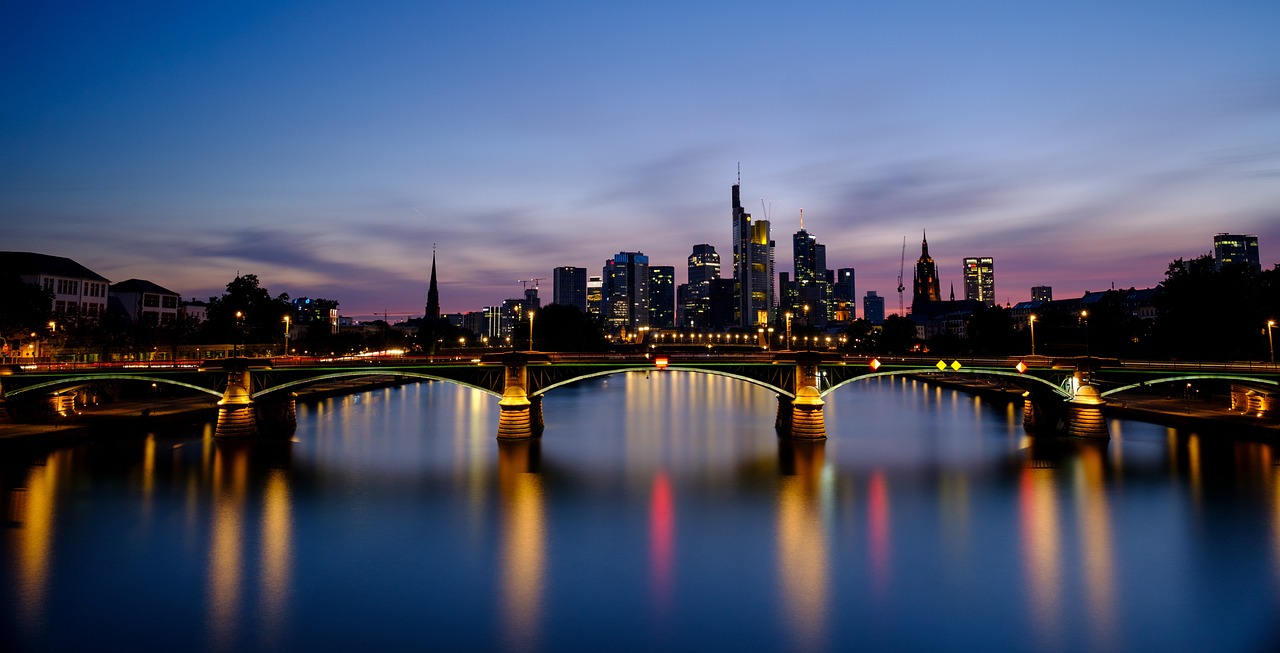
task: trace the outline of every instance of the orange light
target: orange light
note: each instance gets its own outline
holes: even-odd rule
[[[655,366],[660,369],[664,369],[668,366],[669,360],[667,357],[655,357]]]
[[[881,366],[880,361],[878,359],[874,359],[870,362],[870,366],[874,372]]]
[[[1024,373],[1028,368],[1023,361],[1019,361],[1015,367],[1016,370],[1020,373]]]

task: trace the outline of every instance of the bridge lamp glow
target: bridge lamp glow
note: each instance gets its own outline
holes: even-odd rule
[[[1023,361],[1019,361],[1015,367],[1015,368],[1020,374],[1025,373],[1028,368]]]
[[[665,369],[669,363],[669,359],[666,357],[656,357],[654,360],[655,366],[659,369]]]
[[[870,366],[873,371],[877,371],[882,365],[878,358],[873,358],[870,363]]]

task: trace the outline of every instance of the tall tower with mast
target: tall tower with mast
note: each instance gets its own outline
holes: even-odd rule
[[[425,311],[425,320],[430,321],[438,320],[441,316],[437,284],[436,261],[436,247],[433,243],[433,249],[431,269],[429,286]]]

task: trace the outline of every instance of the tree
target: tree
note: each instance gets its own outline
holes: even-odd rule
[[[1153,334],[1158,350],[1167,356],[1190,359],[1217,360],[1264,359],[1268,356],[1265,326],[1267,319],[1276,319],[1278,307],[1276,282],[1279,272],[1275,269],[1262,272],[1243,264],[1217,269],[1212,255],[1204,255],[1191,260],[1175,259],[1169,266],[1157,306],[1157,322]]]
[[[206,342],[237,343],[275,343],[283,340],[284,318],[292,310],[287,293],[273,299],[265,288],[260,287],[258,278],[251,273],[237,277],[227,284],[227,291],[220,297],[210,297],[207,313],[207,319],[203,326],[203,336]]]
[[[46,328],[50,320],[53,302],[52,291],[33,284],[23,282],[17,274],[0,274],[0,297],[5,298],[0,304],[0,334],[7,338],[12,335],[26,334]]]
[[[550,304],[535,312],[534,328],[534,341],[537,349],[545,351],[573,352],[606,351],[608,344],[598,323],[575,306],[570,305]]]

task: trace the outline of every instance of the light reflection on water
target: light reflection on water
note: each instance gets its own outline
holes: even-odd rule
[[[1183,433],[1136,422],[1112,421],[1110,443],[1027,437],[1020,428],[1020,407],[907,380],[881,379],[827,396],[828,442],[780,442],[772,432],[776,399],[758,387],[716,376],[657,373],[608,377],[558,389],[545,398],[546,434],[536,442],[498,443],[496,398],[443,383],[413,384],[298,406],[299,429],[292,442],[219,442],[207,426],[191,437],[153,436],[71,448],[0,464],[7,525],[0,548],[0,650],[106,649],[144,636],[149,647],[190,650],[331,650],[362,647],[529,651],[574,649],[945,650],[1120,651],[1266,650],[1275,644],[1280,568],[1280,475],[1272,446]]]

